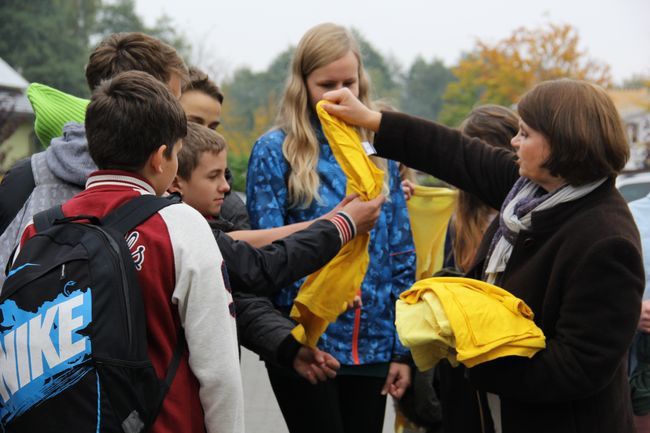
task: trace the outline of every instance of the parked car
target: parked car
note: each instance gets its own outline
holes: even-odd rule
[[[650,172],[644,171],[645,172],[623,173],[618,176],[616,180],[616,185],[620,192],[627,202],[630,202],[646,196],[650,191]]]

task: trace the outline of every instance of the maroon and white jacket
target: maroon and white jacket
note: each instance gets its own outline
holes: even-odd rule
[[[148,352],[158,376],[163,378],[175,348],[179,327],[183,327],[188,348],[182,360],[161,411],[151,431],[157,433],[201,432],[244,433],[243,408],[243,393],[238,355],[236,328],[231,296],[222,275],[223,259],[207,221],[196,210],[185,204],[177,204],[163,209],[128,234],[126,238],[134,260],[144,298],[148,335]],[[92,173],[86,184],[86,189],[62,205],[65,216],[88,214],[102,217],[137,194],[155,194],[154,188],[144,179],[130,172],[107,170]],[[34,226],[30,223],[22,235],[21,244],[35,233]]]

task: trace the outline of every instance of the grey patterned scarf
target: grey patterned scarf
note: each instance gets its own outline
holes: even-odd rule
[[[504,271],[519,233],[522,230],[530,230],[533,212],[549,209],[559,204],[579,199],[594,190],[604,182],[605,178],[577,187],[567,184],[550,193],[529,179],[520,177],[513,186],[502,206],[499,218],[499,227],[492,240],[486,262],[485,274],[488,282],[494,283],[500,273]]]

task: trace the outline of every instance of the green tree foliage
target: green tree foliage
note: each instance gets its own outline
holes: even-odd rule
[[[246,190],[246,179],[249,156],[248,154],[234,154],[230,151],[228,154],[228,166],[232,173],[233,177],[232,190],[242,192]]]
[[[29,82],[39,82],[79,96],[89,96],[84,74],[84,67],[93,46],[105,36],[111,33],[125,31],[143,31],[159,38],[175,46],[183,56],[189,53],[189,46],[184,35],[176,30],[169,17],[161,16],[153,27],[147,27],[136,13],[134,0],[118,0],[114,2],[104,2],[98,0],[3,0],[0,4],[0,14],[3,18],[0,28],[0,56],[23,75]]]
[[[240,68],[233,74],[232,78],[226,81],[223,86],[226,97],[223,108],[222,122],[224,126],[224,135],[233,154],[248,155],[255,140],[272,126],[278,110],[294,49],[290,47],[277,55],[266,71],[254,72],[249,68]]]
[[[87,95],[83,69],[88,55],[88,39],[94,24],[94,17],[101,3],[99,0],[29,0],[3,0],[0,4],[0,14],[3,18],[0,28],[0,56],[22,74],[27,80],[44,83],[74,94]]]
[[[411,66],[406,76],[404,87],[401,97],[400,107],[404,112],[432,120],[436,120],[443,106],[443,95],[446,90],[449,83],[455,80],[453,73],[444,64],[441,60],[435,59],[430,63],[426,62],[422,57],[418,57]]]
[[[135,13],[135,0],[118,0],[114,2],[104,4],[97,16],[97,22],[94,30],[99,40],[113,33],[139,31],[141,32],[145,30],[145,25],[142,19]]]
[[[160,39],[175,47],[179,53],[184,58],[189,58],[191,47],[185,35],[177,30],[171,18],[167,15],[163,15],[159,17],[153,27],[148,27],[141,18],[135,11],[135,0],[117,0],[113,2],[106,3],[99,9],[94,30],[95,35],[94,39],[98,41],[113,33],[124,32],[143,32]]]
[[[381,99],[396,102],[399,98],[400,89],[399,80],[400,76],[399,67],[395,62],[386,58],[357,30],[353,29],[352,31],[358,41],[361,50],[364,67],[370,78],[372,89],[371,99]]]

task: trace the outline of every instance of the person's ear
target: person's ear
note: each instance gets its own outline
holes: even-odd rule
[[[181,195],[182,196],[183,195],[182,186],[182,179],[177,175],[176,175],[168,189],[168,192],[173,193],[177,193]]]
[[[158,149],[153,152],[149,160],[150,167],[154,172],[159,174],[163,172],[163,163],[166,158],[164,154],[167,148],[167,145],[161,145]]]

